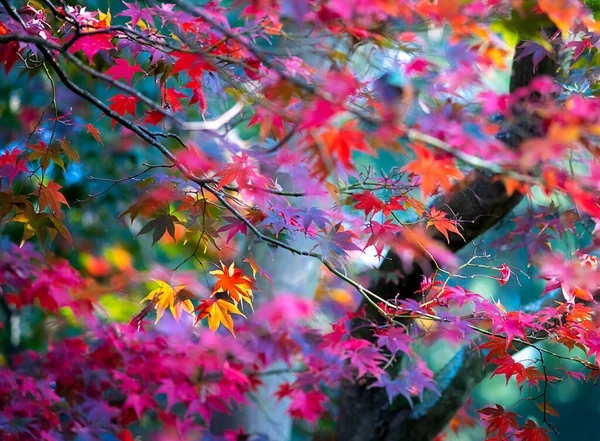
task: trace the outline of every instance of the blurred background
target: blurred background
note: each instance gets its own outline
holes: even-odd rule
[[[74,248],[60,238],[56,240],[53,251],[96,280],[89,293],[99,298],[107,320],[126,322],[141,310],[139,303],[151,287],[145,282],[151,278],[160,279],[180,264],[179,277],[199,291],[203,290],[206,267],[193,259],[181,264],[193,250],[194,244],[182,245],[184,230],[176,229],[176,241],[165,235],[153,248],[149,236],[136,236],[141,227],[140,221],[129,222],[128,218],[117,219],[135,200],[141,189],[160,176],[160,171],[118,184],[111,188],[111,180],[134,175],[145,169],[145,164],[162,164],[163,158],[119,125],[113,132],[108,120],[63,88],[58,88],[56,100],[61,113],[70,115],[71,125],[58,125],[57,138],[67,135],[80,157],[80,163],[70,162],[64,169],[54,166],[48,172],[63,188],[72,209],[67,211],[67,225],[75,240]],[[540,243],[527,246],[528,242],[540,240],[535,229],[512,237],[508,245],[498,243],[498,239],[509,237],[514,231],[512,221],[506,220],[483,236],[477,244],[477,254],[488,250],[495,258],[488,265],[508,264],[514,275],[503,288],[493,279],[478,276],[482,272],[477,268],[470,269],[472,277],[464,280],[464,287],[500,302],[509,310],[514,310],[539,298],[545,286],[528,263]],[[30,77],[26,71],[13,70],[9,76],[0,68],[0,155],[24,142],[24,135],[33,131],[42,119],[37,132],[27,144],[49,139],[54,125],[41,115],[46,108],[46,118],[54,109],[47,109],[51,85],[43,73]],[[600,393],[595,385],[566,380],[549,390],[549,402],[561,417],[552,422],[558,433],[556,440],[598,439],[595,417],[600,416]],[[338,289],[324,289],[319,268],[305,266],[304,270],[311,281],[304,288],[304,296],[315,297],[322,307],[314,325],[325,327],[347,311],[357,308],[360,298],[341,284]],[[499,376],[481,383],[473,397],[472,408],[478,409],[491,402],[500,404],[534,420],[539,419],[539,410],[526,399],[526,387],[521,394],[512,379],[507,386],[504,377]],[[372,57],[368,47],[362,47],[351,56],[351,68],[363,79],[374,79],[410,60],[413,55],[407,52],[389,52],[384,56]],[[41,311],[32,306],[25,309],[20,316],[18,344],[21,349],[43,350],[52,327],[47,324]],[[457,48],[447,41],[443,29],[422,30],[417,35],[428,44],[422,56],[437,60],[450,59]],[[568,255],[591,240],[587,231],[565,232],[561,239],[555,233],[544,237],[545,244]],[[224,111],[223,92],[228,86],[209,73],[203,80],[208,101],[207,120]],[[357,168],[389,169],[402,166],[408,161],[406,156],[381,152],[377,157],[362,155],[356,157]],[[522,201],[512,215],[535,218],[537,206],[555,205],[563,211],[568,207],[566,201],[537,194],[534,199]],[[442,368],[458,348],[441,342],[420,349],[433,370]],[[1,227],[0,252],[6,253],[11,243],[19,243],[23,232],[23,224],[12,222]],[[371,249],[365,254],[353,253],[353,273],[369,275],[378,263]],[[498,92],[508,92],[509,70],[485,72],[484,85]],[[241,146],[259,138],[258,126],[245,130],[242,124],[230,134],[231,142]],[[197,133],[192,140],[210,156],[217,157],[223,153],[213,139]],[[92,84],[74,70],[71,77],[106,99],[113,95],[103,84]],[[477,426],[449,438],[459,440],[482,440],[484,436],[482,428]],[[159,325],[167,332],[183,332],[188,323],[177,323],[166,315]],[[296,54],[317,69],[324,68],[318,55]],[[274,38],[272,51],[295,51],[285,40]],[[88,1],[87,10],[108,11],[108,1]],[[152,93],[153,78],[135,81],[135,87]],[[100,130],[102,144],[92,137],[85,126],[91,122]],[[536,360],[537,352],[530,348],[516,355],[521,360]],[[310,439],[304,427],[297,426],[294,440]],[[422,96],[412,112],[426,112],[426,96]],[[475,253],[473,245],[460,252],[461,260],[466,261]],[[112,17],[120,12],[121,2],[110,2]],[[95,68],[105,70],[109,63],[98,57]],[[333,421],[323,421],[320,428],[324,433],[331,429]],[[60,320],[75,325],[73,318],[65,311]],[[199,110],[190,110],[189,119],[202,119]],[[34,188],[32,182],[25,182],[23,192],[30,193]],[[2,346],[8,345],[6,331],[0,330]],[[414,83],[414,89],[426,91],[427,84]],[[218,261],[209,251],[202,261]],[[545,361],[551,370],[556,361],[550,358]],[[70,328],[56,327],[67,334]],[[237,17],[231,16],[231,23],[235,25]],[[297,262],[293,265],[310,265],[305,262]],[[174,149],[176,141],[167,141]],[[47,93],[31,93],[42,89]]]

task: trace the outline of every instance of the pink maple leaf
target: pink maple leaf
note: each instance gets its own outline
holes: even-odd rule
[[[73,36],[77,39],[67,51],[72,54],[82,50],[87,57],[90,64],[93,64],[93,57],[100,51],[107,51],[113,49],[114,45],[112,42],[112,34],[96,34],[89,36]]]
[[[127,83],[130,84],[133,77],[136,72],[144,72],[139,65],[136,64],[130,65],[128,61],[123,59],[114,59],[116,64],[108,69],[105,74],[113,77],[113,79],[118,80],[124,78]]]
[[[288,410],[288,413],[295,418],[300,418],[312,423],[316,423],[320,414],[324,412],[325,409],[323,403],[328,399],[323,393],[316,391],[305,392],[300,389],[292,393],[292,401]]]
[[[141,417],[145,409],[151,409],[155,407],[155,403],[153,399],[148,395],[142,394],[129,393],[125,402],[123,406],[125,408],[132,408],[135,412],[138,418],[142,418]]]
[[[380,348],[384,346],[394,355],[399,351],[411,356],[413,351],[409,345],[412,343],[412,339],[402,327],[397,326],[390,328],[378,337],[377,344]]]
[[[350,353],[349,359],[350,361],[350,365],[358,369],[358,379],[368,374],[378,377],[383,373],[383,369],[380,366],[382,362],[386,361],[386,359],[376,347],[371,346],[362,348],[354,352]]]

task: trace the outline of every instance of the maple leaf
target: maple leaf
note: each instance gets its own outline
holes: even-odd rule
[[[298,389],[291,394],[292,401],[288,409],[288,412],[292,417],[304,419],[309,422],[316,423],[321,413],[325,410],[323,404],[328,399],[323,393],[316,391],[305,392],[300,389]]]
[[[244,262],[247,262],[250,266],[253,273],[253,276],[256,280],[256,275],[257,273],[269,281],[270,284],[273,285],[273,282],[271,276],[256,263],[253,255],[251,254],[250,253],[250,257],[244,259]]]
[[[543,402],[541,403],[536,403],[536,406],[540,411],[552,416],[559,416],[559,414],[550,404],[550,402]]]
[[[159,241],[167,232],[171,238],[176,242],[175,228],[176,224],[180,224],[179,220],[176,216],[169,214],[165,214],[163,215],[157,216],[151,220],[138,232],[137,236],[146,234],[152,231],[152,245]]]
[[[131,24],[135,26],[142,20],[146,20],[149,24],[153,24],[153,17],[150,12],[149,8],[141,8],[137,2],[134,4],[123,2],[123,3],[127,8],[115,16],[126,16],[131,17]]]
[[[123,59],[114,59],[116,64],[108,69],[105,73],[107,75],[112,76],[113,79],[118,80],[124,78],[127,83],[130,84],[135,73],[140,72],[144,72],[139,65],[136,64],[130,65],[128,61]]]
[[[232,163],[216,174],[216,176],[221,178],[217,187],[219,189],[235,181],[240,189],[244,189],[253,186],[260,187],[260,183],[264,180],[256,173],[256,166],[250,163],[250,159],[246,153],[243,153],[232,157]]]
[[[317,240],[324,256],[328,256],[330,255],[337,258],[342,258],[347,256],[346,251],[353,251],[361,249],[352,241],[358,238],[357,234],[350,230],[345,230],[341,222],[339,222],[328,229],[322,240]]]
[[[272,133],[276,139],[282,139],[285,133],[284,121],[282,116],[266,109],[258,108],[246,127],[247,128],[254,127],[257,123],[259,126],[259,131],[261,138],[263,141]]]
[[[0,179],[4,178],[8,178],[10,185],[12,185],[13,179],[20,173],[28,171],[25,160],[18,159],[23,152],[15,148],[12,152],[5,150],[3,155],[0,158]]]
[[[62,153],[66,155],[69,160],[76,163],[79,163],[79,156],[75,150],[74,150],[70,147],[70,143],[67,139],[63,139],[60,143],[60,147],[62,151]]]
[[[365,216],[368,216],[371,212],[375,214],[383,210],[384,204],[382,200],[378,198],[371,192],[367,190],[359,194],[355,194],[351,196],[353,200],[358,201],[354,206],[355,209],[364,210]]]
[[[381,258],[385,246],[389,245],[396,240],[396,234],[402,230],[401,226],[394,223],[390,218],[382,224],[375,221],[371,220],[370,225],[365,228],[362,232],[371,234],[365,246],[367,248],[372,245],[374,246],[377,252],[377,256]]]
[[[492,361],[496,364],[499,365],[493,373],[491,377],[494,377],[495,375],[504,374],[506,378],[506,385],[513,375],[520,375],[522,379],[525,375],[525,367],[521,363],[517,362],[511,357],[507,355],[502,359],[496,359]]]
[[[155,302],[156,316],[155,324],[161,319],[168,307],[174,318],[179,322],[183,310],[193,316],[194,308],[189,298],[196,298],[184,285],[172,287],[166,282],[159,280],[155,280],[159,287],[149,292],[148,294],[140,303],[147,301]]]
[[[46,187],[41,183],[32,194],[38,196],[38,200],[39,210],[42,211],[48,206],[53,213],[60,213],[60,205],[63,204],[69,207],[69,205],[62,193],[60,193],[61,186],[50,179]]]
[[[150,396],[146,394],[129,393],[122,408],[130,408],[134,410],[138,418],[140,420],[145,409],[155,409],[155,403],[154,399]]]
[[[243,274],[242,270],[238,268],[235,268],[235,264],[233,261],[229,267],[227,267],[221,262],[222,269],[212,271],[209,273],[218,278],[211,296],[213,296],[218,293],[227,292],[237,305],[242,299],[252,307],[252,303],[251,303],[253,295],[252,290],[256,289],[251,278]]]
[[[330,128],[320,135],[320,139],[324,145],[329,156],[335,155],[341,162],[344,167],[348,170],[353,170],[352,158],[351,158],[353,150],[372,153],[370,148],[365,141],[365,132],[355,129],[359,121],[353,120],[345,123],[340,129],[334,128]]]
[[[187,52],[181,52],[175,51],[170,54],[178,59],[174,64],[172,74],[175,74],[184,71],[192,78],[201,78],[204,71],[215,71],[215,67],[208,57],[199,54]]]
[[[332,223],[327,217],[327,215],[324,211],[314,207],[307,210],[302,221],[302,225],[306,234],[309,230],[312,224],[314,224],[323,231],[327,230],[327,226]]]
[[[459,232],[458,227],[459,225],[457,221],[448,219],[446,217],[448,213],[441,211],[437,210],[435,207],[431,207],[430,213],[428,217],[427,228],[433,225],[447,240],[448,243],[450,243],[448,231],[455,233],[465,240],[461,233]]]
[[[417,213],[419,217],[421,217],[426,213],[427,209],[426,205],[424,203],[417,199],[409,197],[404,198],[404,205],[409,207],[410,208],[411,208]]]
[[[182,98],[186,98],[186,95],[178,91],[174,88],[163,88],[164,99],[166,104],[171,110],[173,112],[178,112],[183,113],[183,109],[180,100]]]
[[[204,116],[208,108],[207,101],[203,89],[202,83],[199,79],[197,80],[193,80],[187,83],[183,88],[190,88],[192,91],[192,96],[188,104],[190,105],[198,103],[202,116]]]
[[[28,155],[28,159],[32,161],[39,159],[42,170],[46,171],[52,162],[53,162],[64,170],[65,170],[64,160],[59,156],[64,152],[58,143],[54,143],[49,146],[43,141],[41,140],[36,144],[31,144],[26,147],[33,151]]]
[[[136,105],[138,101],[137,97],[122,95],[124,94],[119,94],[110,98],[109,100],[112,104],[108,107],[121,116],[124,116],[125,114],[129,114],[135,117]],[[112,121],[112,127],[113,131],[117,122],[114,118]]]
[[[408,171],[413,174],[420,176],[421,180],[421,190],[424,197],[433,195],[439,185],[446,191],[450,190],[453,185],[453,180],[458,180],[464,177],[463,173],[455,166],[453,159],[449,158],[439,159],[435,157],[434,153],[420,144],[416,143],[412,145],[417,159],[404,166],[403,170]]]
[[[226,242],[227,243],[231,242],[230,241],[238,232],[246,236],[248,235],[248,228],[246,224],[235,217],[231,216],[225,216],[221,219],[228,222],[228,224],[223,226],[217,230],[217,233],[228,231]]]
[[[349,357],[350,365],[358,369],[357,376],[360,378],[367,374],[373,375],[377,378],[384,372],[380,365],[387,360],[384,355],[375,347],[369,346],[370,347],[365,347],[349,353]]]
[[[84,126],[87,130],[94,138],[96,141],[102,145],[104,145],[104,144],[100,136],[100,133],[98,129],[91,124],[88,124]]]
[[[498,268],[497,268],[500,272],[501,276],[500,278],[496,278],[494,279],[498,280],[501,286],[506,285],[506,284],[510,278],[511,272],[510,268],[505,264],[503,264]]]
[[[506,346],[508,347],[514,338],[517,337],[527,340],[526,329],[534,326],[534,317],[520,311],[511,311],[506,314],[501,324],[493,326],[495,331],[504,331],[506,334]]]
[[[487,423],[486,434],[488,437],[493,434],[496,434],[499,439],[503,439],[510,428],[515,429],[519,426],[516,419],[517,414],[513,412],[505,410],[503,406],[496,404],[496,408],[488,407],[476,411],[482,415],[481,419]]]
[[[510,348],[514,349],[514,346],[511,344],[508,349],[506,346],[505,339],[500,338],[496,337],[491,337],[489,341],[484,343],[477,347],[477,349],[490,350],[485,356],[484,363],[485,364],[497,359],[503,359],[507,357],[507,350]]]
[[[390,215],[392,211],[400,210],[401,211],[407,211],[404,207],[404,202],[406,202],[406,198],[399,196],[392,196],[384,205],[383,209],[383,213],[386,218]]]
[[[550,441],[550,438],[548,434],[546,429],[540,427],[532,420],[528,419],[524,425],[518,430],[517,435],[517,439],[520,441]]]
[[[551,382],[554,377],[545,377],[543,373],[539,371],[536,367],[532,365],[525,368],[522,372],[518,372],[516,378],[517,385],[520,385],[525,382],[528,382],[530,386],[534,385],[539,389],[539,382],[547,380]]]
[[[197,323],[204,318],[208,317],[208,321],[209,329],[214,332],[218,329],[221,324],[231,332],[235,337],[233,322],[231,314],[237,314],[245,317],[243,313],[239,310],[235,304],[223,299],[211,298],[200,303],[193,312],[199,312],[195,323]]]
[[[22,51],[19,42],[14,41],[12,42],[6,43],[0,46],[0,62],[4,67],[5,72],[7,75],[14,65],[17,60],[20,59],[19,55]],[[0,29],[0,34],[3,34],[2,29]],[[1,23],[0,27],[2,27]]]
[[[413,340],[403,327],[398,326],[389,328],[384,334],[379,335],[377,342],[378,347],[385,346],[394,357],[399,350],[410,357],[412,354],[412,349],[409,345]]]
[[[157,110],[149,110],[145,111],[145,113],[146,117],[144,118],[144,122],[147,123],[154,125],[158,125],[165,117],[164,113]]]
[[[93,65],[93,57],[100,51],[107,51],[113,49],[114,45],[112,42],[112,34],[96,34],[88,36],[78,34],[72,37],[72,38],[77,40],[69,47],[68,52],[72,54],[82,50],[88,59],[89,63]]]

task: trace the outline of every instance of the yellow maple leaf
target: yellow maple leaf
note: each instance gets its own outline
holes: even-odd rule
[[[198,311],[196,323],[204,318],[208,317],[208,322],[209,328],[213,333],[218,329],[221,324],[231,332],[235,336],[231,314],[237,314],[246,318],[244,314],[238,309],[236,305],[223,299],[212,298],[201,302],[195,311]]]
[[[196,297],[183,285],[172,287],[166,282],[159,280],[154,280],[160,287],[151,291],[140,303],[148,300],[152,301],[156,297],[158,299],[155,306],[156,312],[156,324],[161,319],[168,307],[171,311],[173,317],[177,320],[181,319],[182,310],[194,316],[194,307],[190,300],[190,298]]]
[[[108,12],[104,13],[102,11],[98,10],[98,17],[99,21],[107,27],[111,25],[111,20],[112,16],[111,15],[110,9],[109,7],[107,11]]]

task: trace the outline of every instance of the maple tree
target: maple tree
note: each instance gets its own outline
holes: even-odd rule
[[[569,383],[595,383],[600,373],[599,309],[600,177],[599,23],[594,2],[534,0],[256,0],[112,2],[100,5],[60,0],[0,1],[1,120],[0,191],[0,342],[0,438],[10,440],[223,439],[227,440],[292,439],[290,426],[274,435],[266,427],[243,423],[240,408],[257,412],[253,397],[268,397],[275,421],[294,417],[302,431],[340,440],[445,440],[462,431],[476,430],[485,440],[545,441],[558,437],[559,412],[549,400],[554,387]],[[497,377],[518,399],[475,405],[471,397],[481,381]],[[536,294],[519,300],[521,283]],[[500,87],[491,85],[494,74],[506,80]],[[316,264],[316,276],[300,261]],[[530,402],[533,412],[518,406]]]

